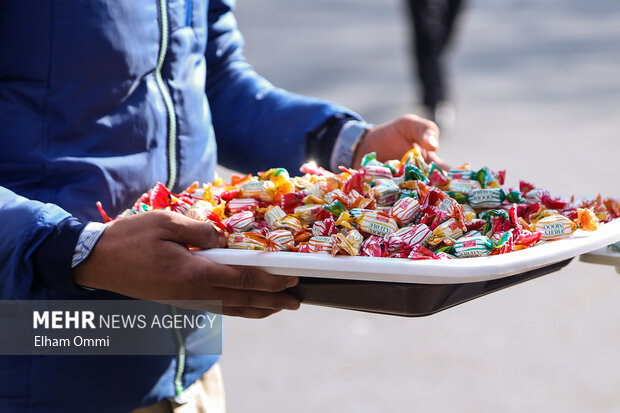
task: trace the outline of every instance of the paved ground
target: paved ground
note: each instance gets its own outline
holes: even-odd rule
[[[223,363],[230,412],[551,412],[620,412],[620,276],[612,268],[575,262],[562,271],[422,319],[406,319],[306,306],[295,313],[280,314],[261,322],[227,318]],[[551,0],[474,0],[464,20],[452,66],[458,112],[458,129],[442,139],[441,154],[454,165],[468,160],[475,167],[507,168],[509,183],[526,178],[559,194],[619,194],[620,68],[620,8],[611,1]],[[345,103],[371,121],[380,122],[415,109],[412,84],[407,62],[407,29],[398,0],[314,0],[310,2],[283,0],[240,1],[237,16],[247,39],[247,56],[258,70],[280,87]]]

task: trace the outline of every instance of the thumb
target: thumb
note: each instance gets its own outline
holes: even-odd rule
[[[170,226],[171,232],[168,238],[172,241],[175,241],[184,244],[189,244],[196,247],[205,249],[212,248],[225,247],[227,244],[225,235],[209,222],[203,222],[192,219],[179,214],[173,214],[172,225]]]

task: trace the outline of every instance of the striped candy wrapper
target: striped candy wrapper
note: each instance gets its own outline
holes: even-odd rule
[[[456,239],[462,236],[464,231],[459,227],[457,222],[454,218],[450,218],[435,228],[432,235],[431,240],[431,244],[435,245],[441,240],[447,238]]]
[[[308,205],[303,205],[296,207],[294,211],[294,215],[300,219],[304,225],[309,225],[313,223],[316,219],[317,215],[323,210],[322,204],[306,204]]]
[[[267,251],[282,251],[289,250],[290,246],[294,244],[294,238],[291,232],[287,230],[276,230],[271,232],[267,235],[266,239],[272,242],[267,247]]]
[[[494,244],[488,237],[480,235],[481,236],[463,237],[457,240],[454,245],[454,253],[459,258],[481,257],[489,255],[493,249]]]
[[[418,245],[426,246],[427,242],[432,235],[432,232],[426,224],[420,224],[409,227],[405,227],[385,237],[388,246],[391,251],[400,243],[406,246],[411,247]]]
[[[331,217],[324,220],[317,221],[313,223],[312,230],[312,236],[331,236],[337,232],[335,221]]]
[[[409,197],[398,200],[391,209],[391,214],[401,225],[405,225],[412,221],[415,215],[420,209],[420,205],[417,199]]]
[[[333,240],[334,246],[352,256],[357,256],[359,252],[363,239],[362,235],[356,230],[351,230],[345,235],[341,233],[334,235]]]
[[[213,207],[208,201],[198,200],[192,206],[184,215],[188,217],[198,221],[205,221],[207,218],[207,212],[212,211]]]
[[[314,253],[327,253],[331,252],[333,244],[331,236],[315,236],[310,239],[308,244],[309,246],[309,252]]]
[[[563,239],[570,237],[577,226],[568,218],[562,215],[554,215],[542,219],[537,222],[535,228],[537,231],[542,233],[541,240],[546,241],[551,241]]]
[[[227,207],[230,213],[234,214],[245,211],[252,211],[259,207],[259,203],[256,199],[250,198],[237,198],[231,200],[227,203]]]
[[[465,222],[469,222],[477,218],[477,214],[473,208],[470,205],[466,204],[461,205],[461,206],[463,210]]]
[[[267,211],[264,216],[264,219],[271,229],[274,230],[278,228],[278,225],[281,220],[286,217],[286,213],[278,206],[275,206]]]
[[[362,215],[359,224],[361,230],[367,233],[381,236],[385,236],[397,230],[398,226],[395,219],[384,213],[374,211],[370,211]]]
[[[179,200],[179,201],[172,203],[170,206],[171,211],[178,213],[182,215],[186,215],[187,217],[187,214],[191,208],[191,204],[190,206],[189,204]]]
[[[370,209],[360,208],[353,208],[348,211],[348,213],[351,218],[356,219],[361,217],[365,214],[374,211]]]
[[[368,165],[361,168],[364,173],[364,178],[367,180],[373,180],[379,178],[392,179],[392,173],[389,168],[383,166],[373,165]]]
[[[497,208],[501,206],[503,202],[506,198],[505,194],[501,188],[490,188],[486,189],[479,189],[473,190],[469,193],[468,197],[468,201],[470,205],[474,208],[478,209],[487,208]]]
[[[285,216],[279,223],[277,227],[289,230],[295,233],[301,230],[303,227],[300,220],[294,216],[290,215]]]
[[[396,201],[397,201],[400,195],[400,188],[394,183],[391,180],[390,183],[387,183],[376,186],[371,189],[371,193],[374,197],[377,203],[377,205],[381,206],[392,205]]]
[[[223,221],[223,224],[229,226],[235,233],[244,231],[248,229],[253,225],[255,221],[254,214],[250,211],[245,211],[240,213],[235,214],[228,218]]]
[[[472,237],[484,235],[479,231],[477,230],[471,230],[464,234],[464,237]]]
[[[248,237],[242,233],[233,233],[228,236],[228,247],[237,249],[260,250],[265,250],[265,246],[259,242]]]
[[[473,170],[465,169],[450,169],[448,172],[448,178],[451,180],[456,179],[467,180],[471,180],[476,179],[475,174]]]
[[[448,185],[448,191],[451,191],[461,193],[467,195],[473,190],[477,189],[481,189],[481,185],[478,181],[461,179],[452,179]]]
[[[244,198],[254,198],[259,199],[266,202],[270,202],[274,199],[276,192],[275,186],[273,182],[269,181],[250,181],[242,185],[242,194]]]

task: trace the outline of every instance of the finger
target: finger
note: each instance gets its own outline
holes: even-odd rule
[[[212,290],[210,299],[218,300],[222,301],[222,305],[226,307],[247,307],[279,310],[283,309],[296,310],[300,307],[300,302],[297,298],[285,293],[274,293],[259,291],[254,291],[220,288]]]
[[[205,287],[220,287],[243,290],[253,290],[271,292],[276,292],[296,286],[300,278],[287,276],[273,275],[256,268],[245,266],[230,266],[217,263],[200,256],[192,255],[188,264],[193,272],[192,277],[192,281]]]
[[[439,127],[433,122],[414,115],[404,115],[401,122],[404,128],[403,133],[407,136],[411,143],[417,143],[424,149],[431,151],[437,150],[439,146],[438,137],[439,139]]]
[[[203,222],[192,219],[179,214],[173,214],[168,228],[170,233],[168,239],[184,244],[190,244],[195,247],[206,249],[211,248],[226,247],[226,237],[209,222]]]
[[[224,315],[242,317],[247,318],[251,318],[255,319],[264,318],[280,311],[281,310],[273,310],[263,309],[248,307],[222,307],[222,314]]]

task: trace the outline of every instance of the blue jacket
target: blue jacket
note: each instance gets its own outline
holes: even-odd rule
[[[319,158],[325,165],[341,123],[357,115],[337,105],[280,90],[255,73],[242,54],[243,40],[232,13],[234,0],[0,0],[0,299],[60,299],[119,298],[111,293],[82,291],[71,282],[70,262],[79,232],[89,220],[100,220],[94,204],[99,199],[112,215],[128,207],[142,193],[159,181],[178,191],[196,180],[211,181],[217,157],[227,167],[250,172],[280,165],[294,171],[307,157]],[[121,412],[174,396],[173,379],[177,360],[173,357],[0,356],[0,412],[87,411]],[[218,359],[212,356],[187,357],[183,382],[186,388]]]

